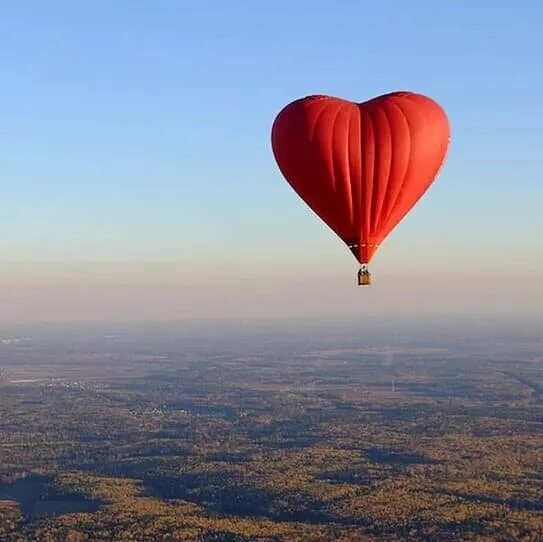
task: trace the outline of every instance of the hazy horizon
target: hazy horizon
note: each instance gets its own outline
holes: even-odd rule
[[[469,269],[445,272],[409,270],[402,274],[385,269],[375,277],[375,283],[370,290],[362,291],[355,286],[353,273],[349,267],[321,271],[314,269],[276,272],[274,277],[260,270],[235,273],[216,266],[196,274],[189,266],[177,263],[122,263],[46,264],[4,266],[0,274],[0,324],[63,322],[136,321],[203,319],[329,318],[356,317],[366,318],[406,316],[420,317],[493,315],[506,317],[543,316],[543,292],[535,278],[509,275],[505,272],[484,278],[471,276]]]

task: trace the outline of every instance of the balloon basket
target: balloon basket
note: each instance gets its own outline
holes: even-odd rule
[[[372,277],[370,273],[367,269],[368,268],[361,268],[358,272],[357,279],[358,277],[358,285],[361,286],[366,286],[371,285],[372,281]]]

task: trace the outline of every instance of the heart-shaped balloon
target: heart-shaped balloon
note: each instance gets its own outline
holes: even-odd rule
[[[367,264],[383,240],[404,217],[432,184],[445,158],[450,136],[449,122],[443,109],[434,101],[426,96],[409,92],[394,92],[360,104],[329,96],[311,96],[292,102],[279,113],[272,127],[272,148],[281,172],[296,192],[323,221],[346,243],[360,263]]]

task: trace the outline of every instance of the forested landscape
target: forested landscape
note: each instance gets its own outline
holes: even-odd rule
[[[0,541],[113,540],[248,541],[543,540],[543,345],[538,327],[401,323],[368,326],[343,322],[255,326],[139,326],[107,330],[103,327],[19,329],[4,330],[0,344]]]

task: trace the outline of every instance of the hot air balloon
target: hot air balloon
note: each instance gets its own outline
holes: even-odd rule
[[[347,245],[361,266],[358,275],[358,284],[364,285],[372,283],[368,265],[381,243],[414,206],[432,184],[444,161],[450,137],[449,123],[443,108],[431,99],[416,93],[402,91],[379,96],[363,103],[357,103],[331,96],[313,95],[294,101],[282,109],[274,121],[271,136],[273,153],[281,173],[299,196]]]

